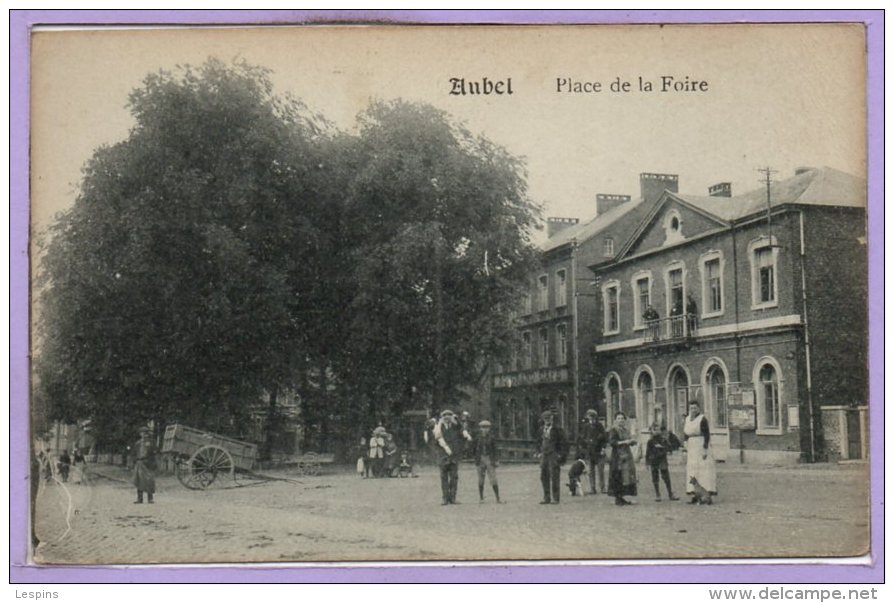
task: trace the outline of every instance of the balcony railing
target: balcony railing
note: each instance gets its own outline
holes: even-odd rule
[[[680,315],[646,321],[642,339],[645,344],[667,342],[672,342],[684,340],[697,336],[697,315],[693,313],[688,314]]]

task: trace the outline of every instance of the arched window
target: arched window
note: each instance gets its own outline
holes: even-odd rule
[[[667,415],[668,413],[667,428],[679,434],[682,433],[683,418],[686,414],[688,410],[689,398],[689,378],[687,372],[680,366],[673,368],[669,376],[668,403]]]
[[[617,375],[613,373],[608,378],[605,386],[606,406],[610,422],[616,412],[623,410],[621,407],[621,401],[622,397],[620,380]]]
[[[645,428],[656,422],[660,424],[662,420],[662,414],[655,404],[654,383],[651,373],[646,370],[641,370],[636,378],[635,389],[639,408],[641,409],[644,420],[642,427]]]
[[[773,430],[781,429],[781,410],[779,377],[776,367],[769,362],[761,365],[758,374],[758,381],[755,385],[758,404],[758,411],[760,427]]]
[[[727,427],[728,419],[726,391],[727,391],[726,378],[723,368],[718,364],[714,364],[707,371],[705,382],[705,394],[706,410],[710,417],[713,426],[724,429]]]

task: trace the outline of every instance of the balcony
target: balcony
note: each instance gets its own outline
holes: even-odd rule
[[[697,336],[697,314],[691,313],[647,321],[643,333],[643,344],[647,345],[664,344],[676,344],[685,343]]]

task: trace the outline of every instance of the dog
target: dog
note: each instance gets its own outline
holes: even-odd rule
[[[694,476],[690,478],[690,483],[693,487],[694,492],[693,495],[693,499],[689,504],[703,504],[712,505],[712,496],[698,481]]]
[[[570,491],[572,496],[579,496],[583,495],[583,489],[581,481],[581,477],[586,473],[586,464],[582,459],[578,459],[569,467],[568,474],[568,482],[567,486]]]

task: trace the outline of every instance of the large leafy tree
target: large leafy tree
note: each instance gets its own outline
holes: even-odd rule
[[[529,240],[540,210],[527,196],[523,162],[483,137],[474,135],[432,106],[396,101],[373,103],[360,118],[360,129],[352,161],[356,163],[346,194],[344,227],[350,247],[352,280],[357,284],[351,300],[346,347],[342,350],[340,372],[351,377],[359,399],[375,414],[395,414],[409,404],[442,408],[455,401],[460,386],[472,383],[483,358],[506,353],[512,333],[510,318],[533,263],[534,250]]]
[[[201,67],[151,74],[129,98],[135,124],[126,141],[99,149],[87,163],[76,202],[46,234],[37,289],[38,313],[35,396],[55,419],[93,418],[99,433],[112,440],[136,422],[151,419],[184,420],[200,426],[238,433],[245,401],[258,399],[261,390],[275,394],[293,381],[295,367],[314,354],[312,333],[320,330],[319,302],[328,296],[320,287],[321,256],[332,248],[332,228],[327,229],[332,199],[324,154],[329,149],[323,124],[295,101],[274,96],[266,71],[243,64],[225,65],[212,59]]]

